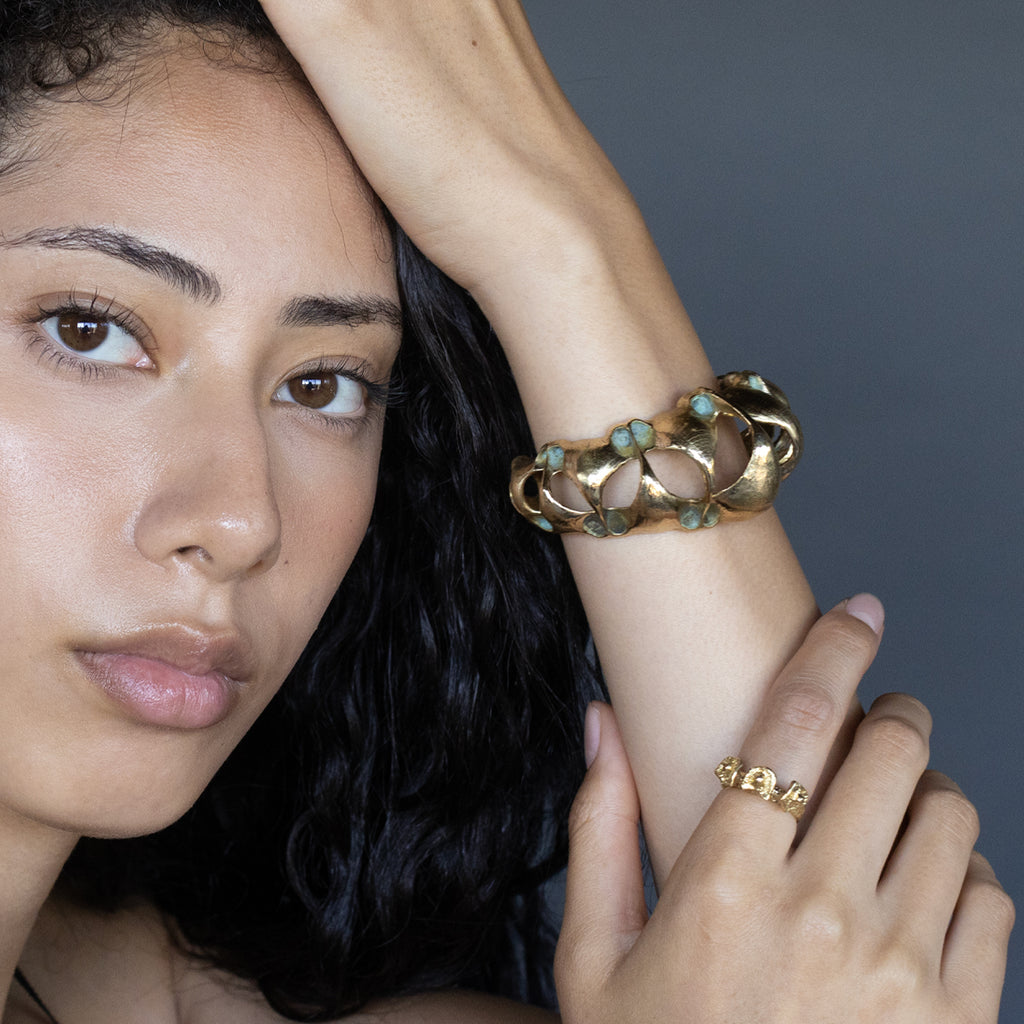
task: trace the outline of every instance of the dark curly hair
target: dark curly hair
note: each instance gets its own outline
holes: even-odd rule
[[[540,1003],[551,1003],[550,959],[554,938],[540,885],[565,863],[565,815],[582,773],[579,730],[583,704],[601,688],[591,644],[562,550],[513,514],[506,495],[510,457],[531,445],[520,401],[496,337],[467,294],[425,259],[392,223],[406,334],[394,374],[401,399],[388,411],[375,512],[364,543],[312,641],[280,692],[186,817],[157,835],[131,840],[82,840],[59,883],[74,897],[111,910],[140,897],[163,909],[188,950],[256,983],[275,1010],[297,1020],[322,1020],[350,1013],[371,998],[463,984]],[[256,1],[244,0],[21,0],[0,6],[0,173],[27,164],[33,114],[55,99],[78,99],[84,83],[127,84],[138,49],[158,45],[171,25],[234,43],[231,59],[271,73],[299,74]]]

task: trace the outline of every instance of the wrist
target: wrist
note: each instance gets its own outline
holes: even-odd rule
[[[671,407],[681,395],[701,386],[714,386],[712,369],[673,285],[637,212],[633,225],[621,218],[614,231],[563,221],[526,256],[507,262],[499,275],[482,279],[471,292],[494,327],[515,375],[535,438],[600,436],[612,422],[647,416]]]
[[[664,268],[640,211],[623,184],[613,187],[599,187],[590,176],[555,182],[552,175],[527,187],[520,178],[519,187],[500,215],[490,219],[475,258],[475,267],[458,278],[490,317],[499,317],[507,310],[518,308],[525,294],[541,302],[557,299],[560,304],[582,305],[594,290],[611,288],[611,295],[621,296],[634,292],[634,283],[647,283],[653,271]]]

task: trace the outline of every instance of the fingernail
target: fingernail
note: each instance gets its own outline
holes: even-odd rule
[[[845,611],[850,615],[867,624],[876,634],[881,635],[884,624],[884,609],[878,598],[871,594],[863,593],[853,596],[845,601]]]
[[[584,749],[586,768],[590,768],[597,754],[600,742],[601,727],[599,706],[593,702],[587,708],[584,731]]]

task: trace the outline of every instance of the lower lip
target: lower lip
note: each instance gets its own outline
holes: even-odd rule
[[[161,661],[136,655],[115,653],[78,652],[78,658],[90,678],[137,721],[154,726],[195,730],[209,727],[223,720],[237,703],[239,684],[220,673],[193,675]]]

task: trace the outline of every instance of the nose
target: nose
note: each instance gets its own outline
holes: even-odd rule
[[[135,547],[147,560],[168,567],[186,567],[214,581],[228,581],[264,572],[277,561],[281,537],[281,516],[275,496],[269,447],[256,410],[245,416],[235,407],[236,416],[212,415],[208,408],[191,410],[161,424],[160,438],[154,445],[154,475],[134,524]]]

